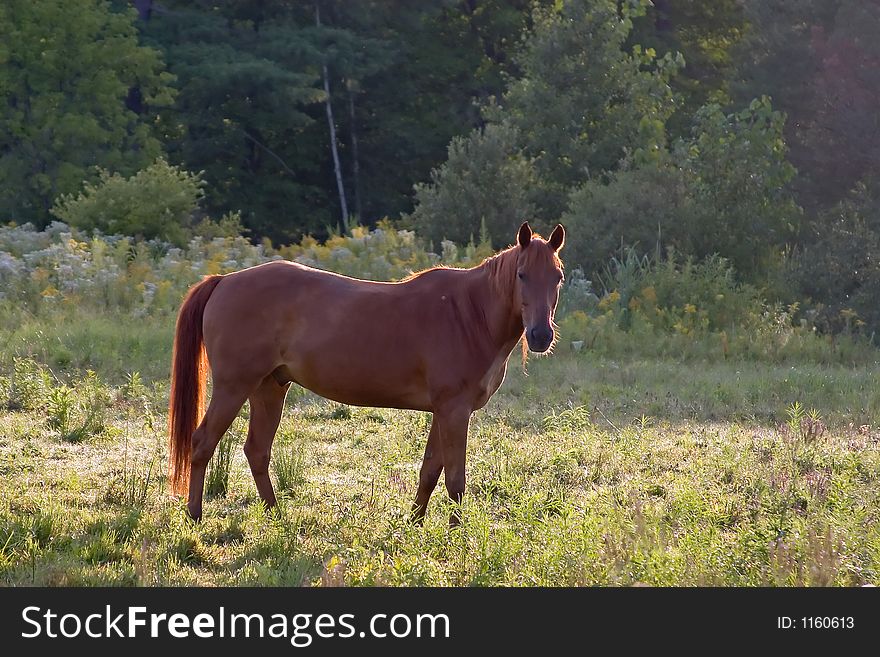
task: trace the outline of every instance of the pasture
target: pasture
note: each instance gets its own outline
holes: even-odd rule
[[[0,412],[0,578],[2,585],[459,585],[463,586],[662,585],[880,585],[880,463],[876,361],[866,349],[855,359],[756,360],[726,359],[707,347],[686,358],[634,352],[616,356],[595,346],[575,354],[563,338],[554,356],[530,359],[525,376],[514,353],[504,386],[472,420],[468,450],[468,484],[460,529],[447,528],[450,505],[441,486],[432,499],[423,527],[408,522],[430,418],[426,413],[341,406],[297,389],[291,390],[273,452],[272,479],[279,494],[279,508],[270,514],[262,507],[241,448],[246,431],[246,406],[211,462],[203,522],[188,521],[183,501],[166,493],[166,415],[171,319],[81,318],[65,322],[20,318],[1,331],[6,409]]]

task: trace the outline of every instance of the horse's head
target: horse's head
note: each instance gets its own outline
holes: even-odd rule
[[[526,221],[519,229],[517,240],[517,269],[515,285],[515,302],[520,309],[525,333],[529,349],[534,352],[541,353],[546,352],[554,342],[553,318],[563,277],[562,264],[557,254],[564,244],[565,232],[561,224],[556,226],[547,241],[533,233],[529,225]]]

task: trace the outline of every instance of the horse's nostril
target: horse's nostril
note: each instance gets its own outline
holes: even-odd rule
[[[540,349],[543,346],[549,346],[553,338],[553,333],[552,329],[538,327],[534,327],[528,330],[528,337],[530,346]]]

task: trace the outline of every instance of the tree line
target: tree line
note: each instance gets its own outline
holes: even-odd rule
[[[567,262],[591,275],[625,245],[661,260],[667,252],[702,259],[718,253],[732,264],[741,280],[761,286],[770,298],[807,300],[829,328],[840,327],[843,312],[853,312],[869,326],[880,325],[878,248],[880,244],[880,112],[880,65],[872,40],[880,27],[880,3],[857,0],[511,0],[358,0],[185,1],[181,0],[9,0],[0,7],[0,208],[4,220],[45,226],[55,218],[81,217],[86,226],[163,236],[162,219],[151,222],[141,199],[174,197],[176,205],[155,214],[177,224],[218,216],[255,238],[288,243],[390,218],[436,246],[445,239],[463,243],[482,236],[503,247],[524,217],[543,227],[561,219],[571,229]]]

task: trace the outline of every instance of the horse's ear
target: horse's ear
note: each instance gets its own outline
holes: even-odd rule
[[[530,226],[527,221],[520,226],[518,233],[518,244],[524,249],[528,247],[531,242],[532,236],[532,231]]]
[[[562,224],[558,224],[551,234],[548,244],[553,251],[556,252],[560,250],[564,244],[565,238],[565,230]]]

